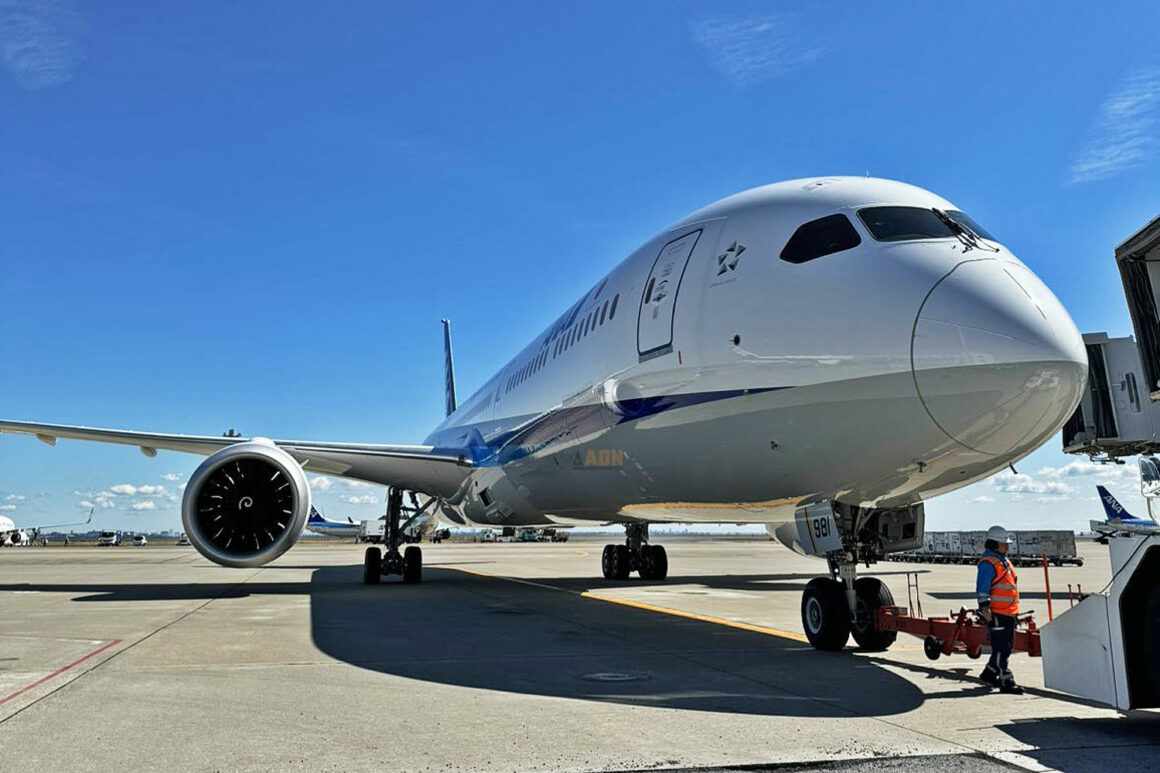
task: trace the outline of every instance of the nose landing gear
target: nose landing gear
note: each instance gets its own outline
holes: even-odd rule
[[[883,651],[889,648],[897,638],[897,631],[878,631],[876,624],[878,608],[895,605],[890,589],[880,580],[872,577],[855,578],[856,566],[851,560],[836,563],[833,573],[840,577],[815,578],[808,583],[803,593],[801,610],[803,627],[809,642],[817,649],[833,651],[843,650],[851,634],[861,650]]]
[[[663,546],[648,544],[648,524],[628,524],[626,528],[626,544],[622,545],[609,544],[604,547],[601,560],[602,572],[605,579],[626,580],[632,571],[637,571],[642,580],[663,580],[667,577],[668,565],[667,554]]]

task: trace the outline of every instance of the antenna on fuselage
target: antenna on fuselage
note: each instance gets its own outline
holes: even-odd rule
[[[450,415],[455,411],[457,406],[453,356],[449,319],[442,319],[445,362],[445,383],[446,415]]]

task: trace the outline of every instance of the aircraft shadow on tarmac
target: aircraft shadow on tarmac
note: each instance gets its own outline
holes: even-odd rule
[[[928,696],[914,684],[869,659],[845,653],[823,653],[795,640],[584,598],[574,592],[536,587],[437,566],[425,567],[423,584],[406,586],[393,579],[375,587],[361,584],[362,566],[315,567],[309,582],[138,584],[0,584],[0,592],[24,590],[77,594],[76,602],[186,601],[241,598],[264,595],[298,595],[310,597],[312,639],[324,654],[357,667],[416,680],[477,689],[633,705],[724,713],[808,717],[878,716],[899,714],[918,708]],[[671,579],[716,588],[799,592],[811,575],[727,575]],[[621,587],[625,584],[570,578],[543,581],[577,591]],[[939,697],[971,696],[965,690]]]
[[[351,589],[360,580],[361,567],[329,567],[316,570],[312,582],[312,624],[315,646],[332,657],[363,668],[413,679],[469,688],[674,709],[798,717],[899,714],[919,707],[925,696],[912,683],[850,654],[816,652],[803,643],[715,624],[617,605],[558,590],[530,586],[433,567],[425,568],[425,582],[418,587],[394,583]],[[703,578],[714,587],[772,588],[763,574],[754,585],[737,576]],[[569,578],[543,581],[558,587],[585,590],[605,587],[598,581]],[[795,583],[783,589],[801,590]]]

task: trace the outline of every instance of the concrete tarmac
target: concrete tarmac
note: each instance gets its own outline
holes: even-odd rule
[[[790,764],[801,770],[1035,770],[1088,771],[1160,769],[1160,715],[1146,711],[1127,716],[1043,689],[1039,661],[1016,655],[1011,666],[1028,690],[1019,698],[987,691],[974,677],[983,663],[962,657],[927,661],[919,640],[903,637],[888,653],[820,653],[803,642],[799,612],[801,590],[825,567],[768,541],[657,539],[668,547],[671,577],[663,583],[599,580],[600,540],[558,544],[426,544],[423,584],[361,585],[361,546],[305,543],[261,570],[233,570],[214,566],[190,548],[28,548],[0,550],[0,770],[507,770],[762,769]],[[907,570],[917,571],[927,615],[972,604],[974,568],[883,563],[874,568],[905,605]],[[1084,543],[1085,567],[1052,569],[1056,613],[1066,606],[1067,583],[1097,591],[1108,579],[1106,548]],[[1021,588],[1042,621],[1046,619],[1041,570],[1022,569]]]

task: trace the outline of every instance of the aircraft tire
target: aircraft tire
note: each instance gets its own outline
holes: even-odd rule
[[[639,571],[641,578],[647,580],[662,581],[666,579],[668,567],[667,554],[664,547],[659,545],[643,545],[641,552],[641,565]]]
[[[856,615],[851,627],[853,637],[860,648],[870,651],[885,651],[897,640],[897,631],[877,631],[875,624],[879,608],[886,606],[894,606],[894,600],[890,590],[879,578],[869,577],[862,577],[855,580],[854,584],[858,607]]]
[[[367,547],[364,553],[364,573],[363,580],[364,584],[379,584],[381,577],[381,553],[377,547]]]
[[[842,583],[829,578],[815,578],[807,584],[802,597],[801,611],[803,627],[808,640],[817,650],[838,651],[844,647],[849,637],[851,625],[849,612]]]
[[[620,580],[624,580],[628,579],[631,571],[631,553],[627,545],[614,545],[612,565],[613,569],[613,575],[612,579]]]
[[[613,554],[616,545],[608,544],[603,547],[601,562],[602,574],[605,579],[614,579]]]
[[[413,545],[406,548],[403,557],[403,565],[402,572],[403,582],[412,584],[421,582],[422,576],[422,552],[420,547]]]

